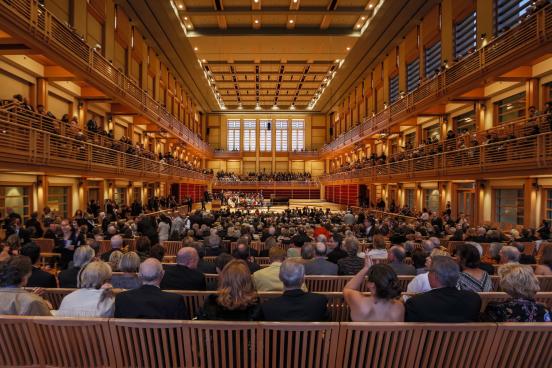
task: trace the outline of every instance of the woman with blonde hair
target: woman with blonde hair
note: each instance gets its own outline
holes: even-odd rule
[[[135,252],[131,251],[124,254],[121,258],[118,265],[118,269],[120,273],[113,275],[112,278],[111,283],[114,288],[127,289],[134,289],[139,288],[142,284],[137,274],[138,273],[141,261],[140,256]]]
[[[114,302],[115,298],[111,291],[112,287],[110,283],[112,272],[110,266],[106,263],[102,261],[95,261],[89,263],[82,268],[78,276],[78,289],[64,297],[58,310],[54,315],[64,317],[113,317],[115,306]]]
[[[216,294],[209,295],[206,299],[202,308],[199,312],[197,318],[203,320],[225,320],[246,321],[255,319],[259,308],[257,293],[254,287],[249,269],[246,263],[241,260],[234,260],[225,265],[219,276],[219,284]]]

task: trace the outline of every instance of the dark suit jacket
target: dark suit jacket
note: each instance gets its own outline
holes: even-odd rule
[[[470,291],[460,291],[452,287],[442,288],[434,289],[424,293],[416,295],[408,299],[405,306],[406,307],[405,322],[426,322],[453,323],[478,322],[481,300],[478,294]]]
[[[306,293],[299,289],[285,291],[282,296],[270,299],[261,305],[260,314],[258,319],[268,321],[302,321],[306,322],[327,321],[329,317],[327,310],[327,298],[322,295],[311,293]]]
[[[38,268],[34,267],[32,269],[32,273],[27,283],[27,287],[55,288],[57,287],[55,276]]]
[[[80,268],[74,267],[64,270],[62,270],[58,275],[59,284],[60,288],[77,288],[77,277],[80,270]]]
[[[347,252],[340,248],[335,248],[334,250],[327,254],[327,260],[333,263],[337,264],[337,261],[342,258],[344,258],[348,256]]]
[[[330,262],[325,259],[321,258],[316,258],[309,262],[304,265],[305,269],[305,275],[337,275],[338,271],[338,266],[334,263]]]
[[[166,268],[164,277],[161,283],[161,289],[170,290],[206,290],[206,282],[204,274],[196,270],[191,269],[185,266],[176,264],[177,265]]]
[[[115,318],[133,318],[156,319],[189,319],[188,313],[185,306],[184,299],[179,295],[162,291],[158,287],[151,285],[144,285],[139,288],[120,293],[116,296],[115,303]]]

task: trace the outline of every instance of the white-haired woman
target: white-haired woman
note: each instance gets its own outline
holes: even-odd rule
[[[107,263],[100,261],[95,261],[88,264],[81,269],[78,278],[78,285],[79,289],[65,296],[58,310],[54,315],[64,317],[113,317],[114,311],[114,304],[115,298],[111,291],[112,287],[110,281],[112,274],[111,268]]]

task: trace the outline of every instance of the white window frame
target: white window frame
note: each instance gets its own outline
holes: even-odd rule
[[[256,151],[256,119],[245,119],[243,122],[243,151],[253,152]]]
[[[227,151],[240,151],[240,139],[241,121],[238,119],[229,119],[227,122]]]
[[[261,119],[259,123],[259,147],[260,151],[265,152],[271,152],[272,148],[272,129],[269,129],[269,123],[272,127],[272,119]]]
[[[303,151],[305,148],[305,119],[292,119],[292,151]]]
[[[288,137],[289,121],[286,119],[276,119],[275,123],[276,127],[275,134],[275,145],[276,151],[281,152],[288,151]]]

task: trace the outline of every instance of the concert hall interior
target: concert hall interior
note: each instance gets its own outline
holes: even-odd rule
[[[0,0],[0,353],[0,366],[125,367],[552,367],[552,321],[552,0]]]

